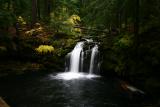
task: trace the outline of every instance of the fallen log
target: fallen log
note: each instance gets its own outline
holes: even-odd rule
[[[0,97],[0,107],[10,107],[4,100]]]
[[[109,33],[109,30],[108,29],[104,30],[100,30],[95,28],[89,28],[78,26],[74,26],[74,28],[78,28],[84,30],[89,30],[98,32]]]

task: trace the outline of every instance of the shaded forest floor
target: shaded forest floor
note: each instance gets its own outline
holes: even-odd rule
[[[1,67],[0,71],[0,73],[1,71],[0,76],[15,75],[19,75],[25,73],[36,72],[42,70],[43,68],[41,64],[30,62],[24,62],[9,60],[11,61],[6,61],[0,62],[0,69]]]

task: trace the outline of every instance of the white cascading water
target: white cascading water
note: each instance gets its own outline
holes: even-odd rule
[[[83,49],[83,46],[84,42],[78,42],[71,54],[70,65],[71,63],[70,70],[68,71],[73,72],[77,72],[75,73],[79,72],[80,59],[81,53]]]
[[[69,62],[70,66],[66,66],[67,70],[68,68],[70,69],[66,72],[57,74],[55,77],[58,79],[70,80],[74,79],[85,78],[90,78],[101,77],[90,73],[83,73],[83,68],[84,54],[83,49],[84,41],[82,42],[78,42],[77,44],[70,54],[70,64]],[[95,57],[94,52],[96,52],[99,50],[97,49],[98,47],[99,46],[95,46],[92,51],[93,55],[91,56]],[[94,57],[91,62],[94,63]],[[79,70],[80,68],[82,72],[79,72]],[[90,68],[94,69],[92,67]],[[95,65],[91,65],[93,66]]]
[[[92,48],[91,57],[90,66],[89,70],[89,74],[93,74],[94,68],[94,66],[98,66],[94,64],[96,63],[95,62],[96,58],[95,60],[97,53],[98,55],[98,45],[96,45]]]
[[[68,59],[70,58],[70,54],[72,53],[68,53],[65,57],[65,72],[69,71],[69,64]]]
[[[81,72],[83,72],[83,65],[84,57],[84,53],[82,49],[81,58]]]

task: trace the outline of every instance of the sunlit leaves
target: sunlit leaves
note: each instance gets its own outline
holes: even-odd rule
[[[79,28],[74,28],[75,26],[80,24],[81,20],[79,16],[77,15],[73,15],[71,16],[67,19],[68,20],[63,23],[69,26],[70,26],[71,31],[74,35],[76,32],[79,33],[81,32],[81,29]]]
[[[23,26],[24,25],[26,25],[26,21],[24,20],[22,16],[19,16],[17,19],[18,23]]]
[[[77,15],[74,15],[70,16],[70,17],[66,22],[66,23],[74,26],[78,24],[79,24],[79,23],[81,20],[79,16]]]
[[[43,34],[44,33],[43,29],[45,29],[38,23],[36,23],[35,26],[36,27],[32,29],[25,32],[25,35],[28,36],[33,36],[34,34],[34,36],[39,34]]]
[[[40,45],[39,47],[34,50],[40,54],[45,54],[54,52],[54,47],[53,46],[45,45]]]
[[[53,12],[51,15],[51,25],[53,28],[58,30],[58,32],[63,32],[70,35],[76,35],[74,34],[79,33],[82,31],[78,28],[74,28],[75,26],[80,24],[81,20],[79,16],[75,14],[71,15],[68,14],[70,13],[64,12],[63,12],[58,15],[60,16],[55,16],[55,15]],[[61,9],[64,10],[64,8]]]

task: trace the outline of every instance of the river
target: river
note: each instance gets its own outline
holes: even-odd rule
[[[2,79],[0,81],[1,86],[0,87],[0,94],[6,101],[11,107],[143,107],[145,103],[143,98],[141,95],[131,94],[127,91],[123,90],[120,84],[119,79],[113,78],[106,78],[102,77],[98,78],[82,78],[78,79],[68,80],[59,79],[55,78],[56,73],[38,73],[34,74],[25,74],[25,75],[8,78]]]

